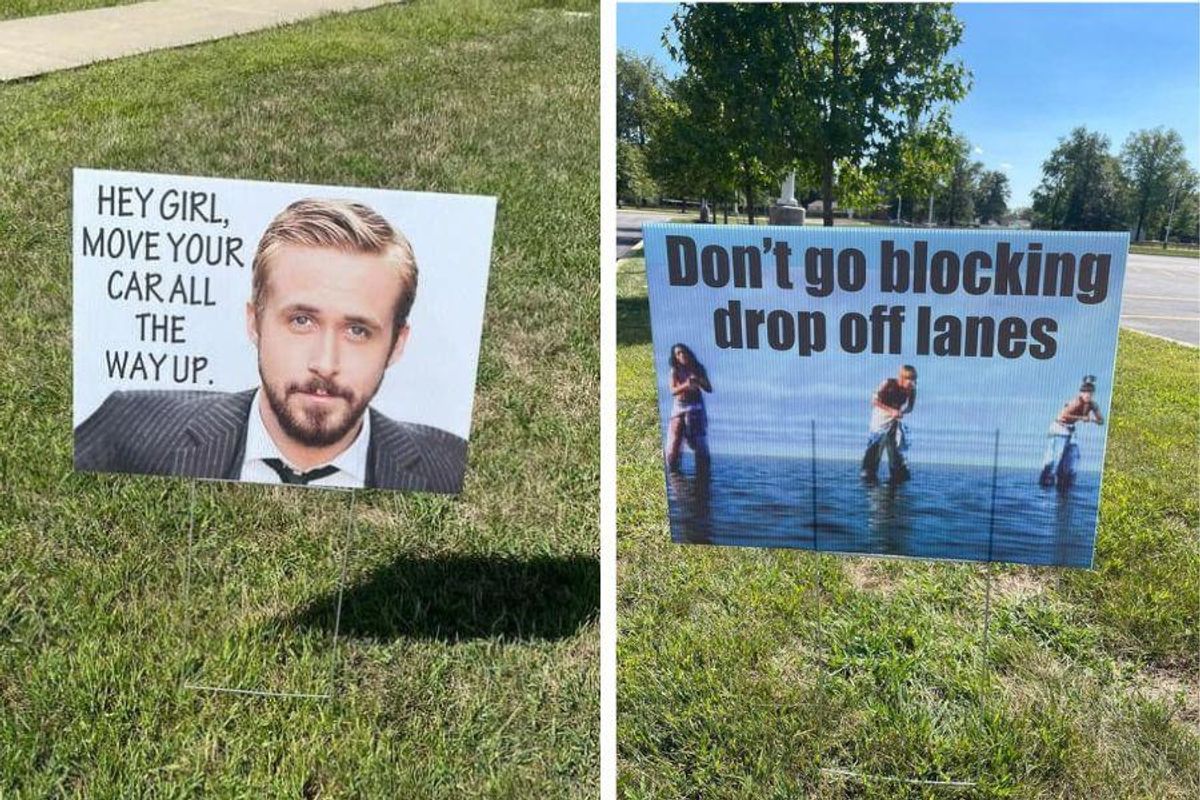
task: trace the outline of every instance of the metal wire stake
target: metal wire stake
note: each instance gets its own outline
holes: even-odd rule
[[[985,686],[990,675],[989,658],[990,651],[989,642],[992,586],[992,570],[993,566],[990,562],[987,565],[983,636],[983,671]]]
[[[344,590],[346,580],[348,553],[350,549],[354,527],[354,506],[356,495],[356,490],[351,488],[348,505],[346,534],[342,550],[340,571],[335,616],[335,625],[333,639],[333,653],[331,667],[329,697],[335,696],[337,692],[337,676],[339,664],[339,646],[340,623],[342,614]]]
[[[192,639],[192,630],[191,599],[190,594],[194,539],[196,488],[196,481],[192,480],[190,484],[189,495],[189,515],[183,586],[184,642],[185,648]],[[181,674],[180,683],[186,686],[186,676]],[[182,666],[186,671],[186,654]]]
[[[998,460],[999,438],[1000,432],[997,427],[994,438],[993,473],[989,526],[988,555],[986,571],[986,582],[983,637],[983,673],[985,685],[990,675],[989,664],[990,649],[989,644],[993,564],[995,524],[996,518],[996,501],[998,478]]]

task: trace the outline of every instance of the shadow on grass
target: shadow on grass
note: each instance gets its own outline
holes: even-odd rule
[[[347,637],[390,640],[401,638],[431,639],[449,642],[471,639],[499,637],[509,640],[552,640],[571,636],[598,615],[600,573],[598,560],[584,557],[487,558],[476,556],[443,555],[426,558],[404,556],[366,576],[360,583],[345,588],[340,634]],[[336,592],[319,598],[283,622],[293,626],[333,630],[337,598]]]
[[[644,296],[637,297],[617,297],[617,346],[648,344],[651,340],[648,298]]]

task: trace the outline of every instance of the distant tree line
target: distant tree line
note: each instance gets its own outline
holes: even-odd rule
[[[619,51],[617,63],[617,192],[620,203],[703,200],[728,212],[744,211],[752,223],[777,195],[783,176],[795,172],[797,200],[818,209],[826,225],[851,208],[860,215],[899,223],[953,226],[1028,223],[1035,227],[1057,229],[1130,230],[1135,241],[1167,238],[1195,241],[1200,220],[1200,184],[1177,132],[1158,128],[1133,133],[1114,157],[1105,136],[1079,127],[1062,140],[1046,161],[1031,209],[1009,209],[1009,177],[973,159],[971,143],[950,129],[948,105],[962,99],[970,88],[971,74],[948,56],[962,36],[962,23],[943,4],[769,4],[682,5],[672,19],[672,36],[663,35],[670,56],[685,66],[679,76],[669,81],[654,60]]]

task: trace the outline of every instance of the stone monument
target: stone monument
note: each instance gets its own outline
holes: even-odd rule
[[[797,201],[795,197],[795,171],[790,171],[782,183],[780,197],[769,207],[769,222],[773,225],[803,225],[805,221],[805,209]]]

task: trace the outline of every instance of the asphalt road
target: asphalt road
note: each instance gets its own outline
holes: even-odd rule
[[[1121,325],[1126,328],[1170,339],[1200,348],[1200,260],[1170,256],[1151,256],[1131,253],[1128,257],[1121,314]],[[671,215],[618,210],[617,215],[617,259],[622,258],[641,241],[641,226],[644,221],[669,220]]]
[[[1200,346],[1200,260],[1178,257],[1129,254],[1121,310],[1121,323],[1123,327],[1168,338],[1194,346]]]
[[[671,214],[659,212],[660,213],[617,210],[616,256],[618,260],[624,257],[642,240],[641,227],[643,222],[668,221],[672,218]]]

